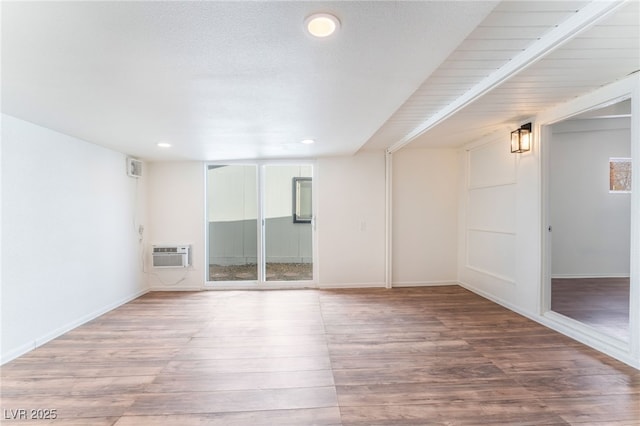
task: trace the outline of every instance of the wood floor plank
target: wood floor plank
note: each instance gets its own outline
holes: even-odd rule
[[[593,396],[544,398],[544,402],[553,410],[559,413],[564,420],[571,424],[577,424],[593,422],[602,422],[611,425],[617,425],[621,422],[636,422],[635,425],[640,424],[640,400],[637,394],[632,395],[603,395]]]
[[[467,383],[475,379],[497,380],[506,377],[505,373],[489,361],[477,360],[471,364],[462,360],[458,362],[437,363],[427,367],[417,367],[413,366],[385,368],[373,368],[333,369],[335,384],[339,386],[352,385],[387,384],[422,383],[430,385],[441,383]]]
[[[519,384],[509,378],[484,380],[478,379],[454,383],[410,383],[343,386],[336,386],[340,406],[397,405],[425,404],[438,402],[443,403],[449,401],[485,401],[524,400],[535,399],[534,395]]]
[[[156,376],[127,376],[105,377],[63,377],[41,378],[2,378],[2,397],[23,396],[38,396],[57,395],[61,396],[116,395],[141,393],[153,382]]]
[[[147,392],[156,393],[217,391],[233,390],[270,389],[316,387],[329,387],[334,386],[334,378],[331,370],[311,370],[305,371],[255,372],[234,372],[212,373],[204,375],[188,375],[164,373],[157,376],[154,381],[145,388]]]
[[[3,366],[0,372],[0,413],[23,408],[57,409],[58,419],[50,424],[139,426],[150,425],[417,425],[561,425],[634,426],[640,424],[640,372],[459,287],[441,287],[392,289],[173,292],[149,293],[82,326]],[[8,424],[28,424],[14,420]]]
[[[322,408],[254,411],[218,413],[155,416],[123,416],[113,426],[200,426],[204,425],[215,426],[271,426],[275,425],[284,426],[316,425],[321,426],[337,426],[341,424],[340,410],[336,407],[326,407]]]
[[[619,277],[603,277],[599,278],[553,278],[551,285],[551,306],[553,311],[586,324],[601,332],[624,341],[629,341],[629,321],[630,279]]]
[[[498,425],[509,426],[519,425],[524,426],[565,426],[569,424],[538,400],[528,400],[514,405],[513,401],[483,402],[458,401],[441,403],[404,405],[376,405],[357,407],[341,407],[342,422],[344,426],[386,425],[391,426],[411,425],[466,426]]]
[[[59,420],[80,418],[98,419],[106,417],[121,417],[125,412],[134,402],[136,398],[136,394],[129,394],[115,395],[111,394],[105,395],[78,395],[70,397],[64,394],[55,394],[41,395],[24,395],[8,397],[3,396],[0,400],[3,414],[6,414],[5,410],[10,410],[25,409],[29,410],[33,409],[56,410],[56,415]],[[88,420],[86,424],[92,424]]]
[[[207,374],[229,372],[279,372],[309,370],[326,370],[331,368],[331,363],[328,356],[315,356],[313,357],[297,357],[293,358],[289,357],[273,358],[254,358],[207,360],[179,360],[169,362],[163,371],[169,373],[180,374],[179,373],[192,375],[199,374]]]
[[[126,411],[125,415],[162,415],[235,412],[296,409],[338,407],[335,387],[329,387],[245,390],[234,391],[163,393],[146,393],[137,397],[135,403]]]
[[[326,344],[308,344],[306,345],[277,345],[273,346],[269,345],[232,347],[227,346],[207,347],[193,347],[189,345],[175,353],[174,360],[220,359],[240,359],[263,358],[313,357],[323,356],[328,358],[329,352]]]

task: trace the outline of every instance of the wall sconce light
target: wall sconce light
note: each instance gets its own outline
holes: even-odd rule
[[[531,134],[532,124],[528,123],[523,125],[518,129],[512,132],[511,133],[511,153],[521,153],[529,151],[531,148]]]

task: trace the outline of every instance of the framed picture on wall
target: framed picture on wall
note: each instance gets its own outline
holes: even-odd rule
[[[631,158],[609,158],[609,191],[616,193],[631,193],[631,183],[632,163]]]

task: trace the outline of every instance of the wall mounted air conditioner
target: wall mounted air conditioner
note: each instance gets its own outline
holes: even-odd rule
[[[128,176],[137,178],[142,177],[142,165],[143,165],[142,161],[136,159],[131,157],[127,157],[126,161],[127,171]]]
[[[155,268],[186,268],[191,266],[191,245],[152,245],[152,266]]]

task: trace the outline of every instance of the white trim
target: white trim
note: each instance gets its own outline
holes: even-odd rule
[[[197,290],[263,290],[301,288],[318,288],[317,284],[319,277],[319,258],[317,224],[318,198],[317,159],[291,159],[258,159],[254,160],[212,161],[204,162],[205,180],[205,190],[203,195],[205,199],[205,216],[204,227],[205,257],[204,261],[205,271],[203,285]],[[210,165],[235,165],[256,166],[257,205],[258,209],[256,222],[257,234],[258,281],[209,281],[208,222],[207,187],[208,181],[207,170]],[[312,280],[298,281],[266,281],[266,273],[265,202],[266,168],[273,165],[280,166],[290,165],[297,166],[305,165],[310,166],[313,185],[312,198],[312,257],[313,273]],[[171,286],[164,288],[170,290]],[[183,287],[178,290],[185,290]]]
[[[590,336],[590,340],[598,342],[602,344],[610,345],[619,350],[625,353],[629,352],[628,342],[606,334],[601,332],[586,324],[559,313],[553,311],[549,311],[542,316],[544,318],[552,322],[556,323],[563,328],[566,327],[569,334],[573,330],[579,332],[575,336],[582,336],[580,335]]]
[[[468,263],[468,259],[467,258],[467,263],[465,264],[465,268],[466,268],[473,271],[498,279],[508,284],[515,285],[516,283],[515,279],[507,277],[503,275],[499,274],[480,268],[473,266]]]
[[[392,262],[393,256],[393,243],[392,239],[393,219],[392,197],[393,193],[392,178],[392,174],[393,154],[387,150],[385,153],[385,231],[385,287],[390,289],[393,285],[392,280],[392,272],[393,266]]]
[[[552,235],[547,231],[550,224],[549,209],[549,185],[548,172],[549,156],[548,141],[550,137],[550,125],[590,110],[610,105],[631,98],[631,123],[630,127],[631,157],[635,160],[640,159],[640,137],[638,133],[640,126],[640,74],[636,73],[625,78],[544,112],[536,118],[536,133],[540,134],[539,145],[541,150],[540,175],[542,191],[540,195],[543,222],[541,228],[541,260],[542,278],[540,284],[540,299],[542,303],[540,315],[542,323],[637,368],[640,368],[640,219],[640,197],[637,190],[631,194],[630,266],[630,328],[629,353],[622,353],[606,339],[595,337],[593,332],[577,327],[550,311],[551,264],[550,260]],[[640,177],[636,172],[632,177],[632,186],[640,187]],[[596,343],[589,343],[596,339]]]
[[[467,232],[473,231],[474,232],[479,232],[497,234],[509,235],[516,236],[517,234],[516,232],[512,231],[504,231],[487,229],[477,228],[473,228],[469,227],[468,229],[467,227]]]
[[[545,316],[534,314],[524,310],[504,300],[468,284],[460,281],[457,283],[462,287],[476,294],[527,318],[603,353],[624,363],[630,366],[640,370],[640,360],[635,359],[629,351],[620,348],[620,341],[601,334],[590,328],[586,331],[580,331],[569,322],[563,319],[564,317],[558,314]],[[610,344],[615,341],[615,345]]]
[[[597,279],[606,278],[630,278],[630,273],[610,273],[606,274],[602,274],[552,274],[551,277],[553,279],[586,279],[593,278]]]
[[[139,291],[134,294],[121,299],[80,317],[77,319],[43,335],[34,339],[32,343],[25,344],[13,349],[2,355],[0,366],[41,346],[50,341],[98,317],[123,305],[151,291],[153,291],[147,288]]]
[[[463,146],[463,150],[467,152],[473,151],[482,148],[487,145],[495,143],[503,143],[509,140],[505,139],[505,135],[509,135],[515,126],[515,122],[512,126],[505,126],[479,138]]]
[[[482,80],[462,95],[430,117],[401,139],[387,149],[391,152],[395,152],[434,127],[452,116],[481,97],[542,58],[623,5],[625,1],[616,2],[604,1],[592,1],[572,16],[551,30],[500,68]]]
[[[517,185],[517,180],[512,180],[514,181],[508,181],[501,183],[486,184],[480,185],[468,186],[468,191],[470,191],[489,188],[493,188],[507,186],[512,186]]]
[[[350,289],[373,288],[387,288],[385,282],[371,282],[367,283],[321,283],[318,285],[318,289]]]
[[[153,292],[165,292],[163,291],[172,292],[177,292],[181,291],[188,292],[203,291],[208,289],[204,287],[190,286],[185,287],[173,286],[165,286],[167,287],[163,287],[151,288],[150,291]]]
[[[448,286],[458,285],[457,280],[453,280],[435,281],[416,281],[394,282],[392,287],[397,288],[422,287]]]
[[[241,282],[239,280],[238,284],[234,284],[231,282],[212,282],[216,284],[206,286],[197,290],[206,291],[242,291],[247,290],[256,291],[302,289],[318,289],[317,285],[311,281],[269,281],[265,284]]]

